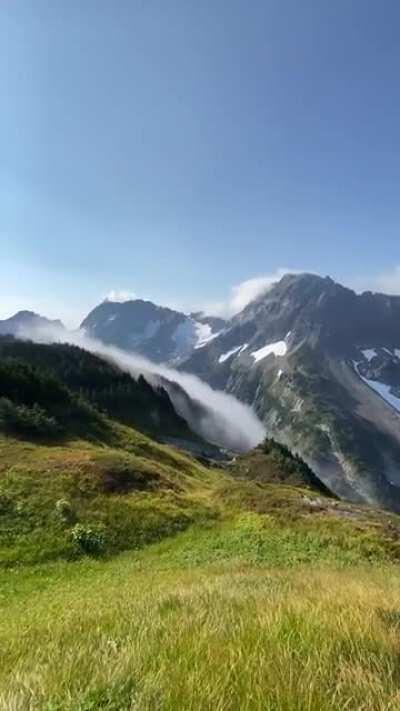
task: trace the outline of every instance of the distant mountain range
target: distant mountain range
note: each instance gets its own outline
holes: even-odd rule
[[[130,352],[134,352],[146,357],[157,363],[165,363],[174,367],[190,356],[192,352],[214,338],[224,328],[225,322],[214,317],[208,317],[201,313],[189,315],[142,300],[134,300],[123,302],[105,301],[91,311],[80,326],[88,336],[101,340],[103,343],[116,346]]]
[[[400,511],[400,297],[368,292],[359,295],[332,280],[309,274],[287,275],[228,322],[196,313],[188,315],[139,300],[122,303],[103,302],[89,314],[81,324],[87,335],[130,352],[136,352],[158,363],[164,362],[196,375],[214,387],[235,395],[240,400],[251,405],[265,424],[269,435],[289,446],[303,457],[327,487],[337,495],[358,502],[368,502]],[[18,321],[27,319],[25,311],[6,321],[0,322],[0,333],[11,327],[18,330]]]
[[[16,337],[24,336],[28,330],[34,330],[42,328],[52,328],[61,329],[65,328],[60,320],[51,320],[39,315],[34,312],[26,310],[23,310],[18,312],[10,318],[4,320],[0,320],[0,335],[12,335]]]

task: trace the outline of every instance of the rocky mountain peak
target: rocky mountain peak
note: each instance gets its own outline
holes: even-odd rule
[[[4,320],[0,320],[0,334],[18,336],[26,332],[31,328],[46,327],[54,327],[58,329],[63,329],[64,327],[60,320],[53,320],[49,319],[29,310],[20,310],[12,316]]]
[[[81,324],[81,328],[91,337],[131,352],[135,352],[156,362],[162,362],[171,365],[176,365],[211,339],[220,331],[224,324],[218,319],[209,318],[202,314],[187,314],[140,299],[122,302],[104,301],[91,311]]]

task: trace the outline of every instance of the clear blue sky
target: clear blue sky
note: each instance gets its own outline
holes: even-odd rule
[[[189,307],[209,301],[224,301],[232,284],[285,267],[328,273],[349,283],[373,283],[377,275],[390,275],[400,263],[400,3],[396,0],[171,0],[47,0],[3,0],[0,10],[0,78],[3,99],[0,115],[0,318],[23,306],[76,321],[111,289],[134,291],[141,296]]]

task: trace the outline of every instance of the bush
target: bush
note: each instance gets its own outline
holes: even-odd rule
[[[76,521],[76,516],[72,506],[70,502],[66,499],[61,499],[57,501],[55,506],[57,514],[63,523],[70,524]]]
[[[72,539],[81,552],[91,555],[98,555],[104,552],[106,544],[106,538],[104,526],[96,524],[90,525],[76,524],[72,531]]]
[[[37,403],[31,407],[26,405],[18,405],[3,397],[0,400],[0,429],[7,432],[31,436],[52,437],[56,436],[60,434],[60,427],[55,418],[48,415]]]

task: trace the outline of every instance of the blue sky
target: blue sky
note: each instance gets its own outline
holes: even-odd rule
[[[398,1],[344,0],[125,0],[8,1],[0,6],[0,79],[4,94],[0,116],[0,318],[20,308],[32,308],[74,324],[111,290],[128,292],[184,308],[232,301],[231,288],[255,277],[274,274],[280,267],[329,274],[348,284],[400,292],[400,48],[399,38],[400,8]]]

